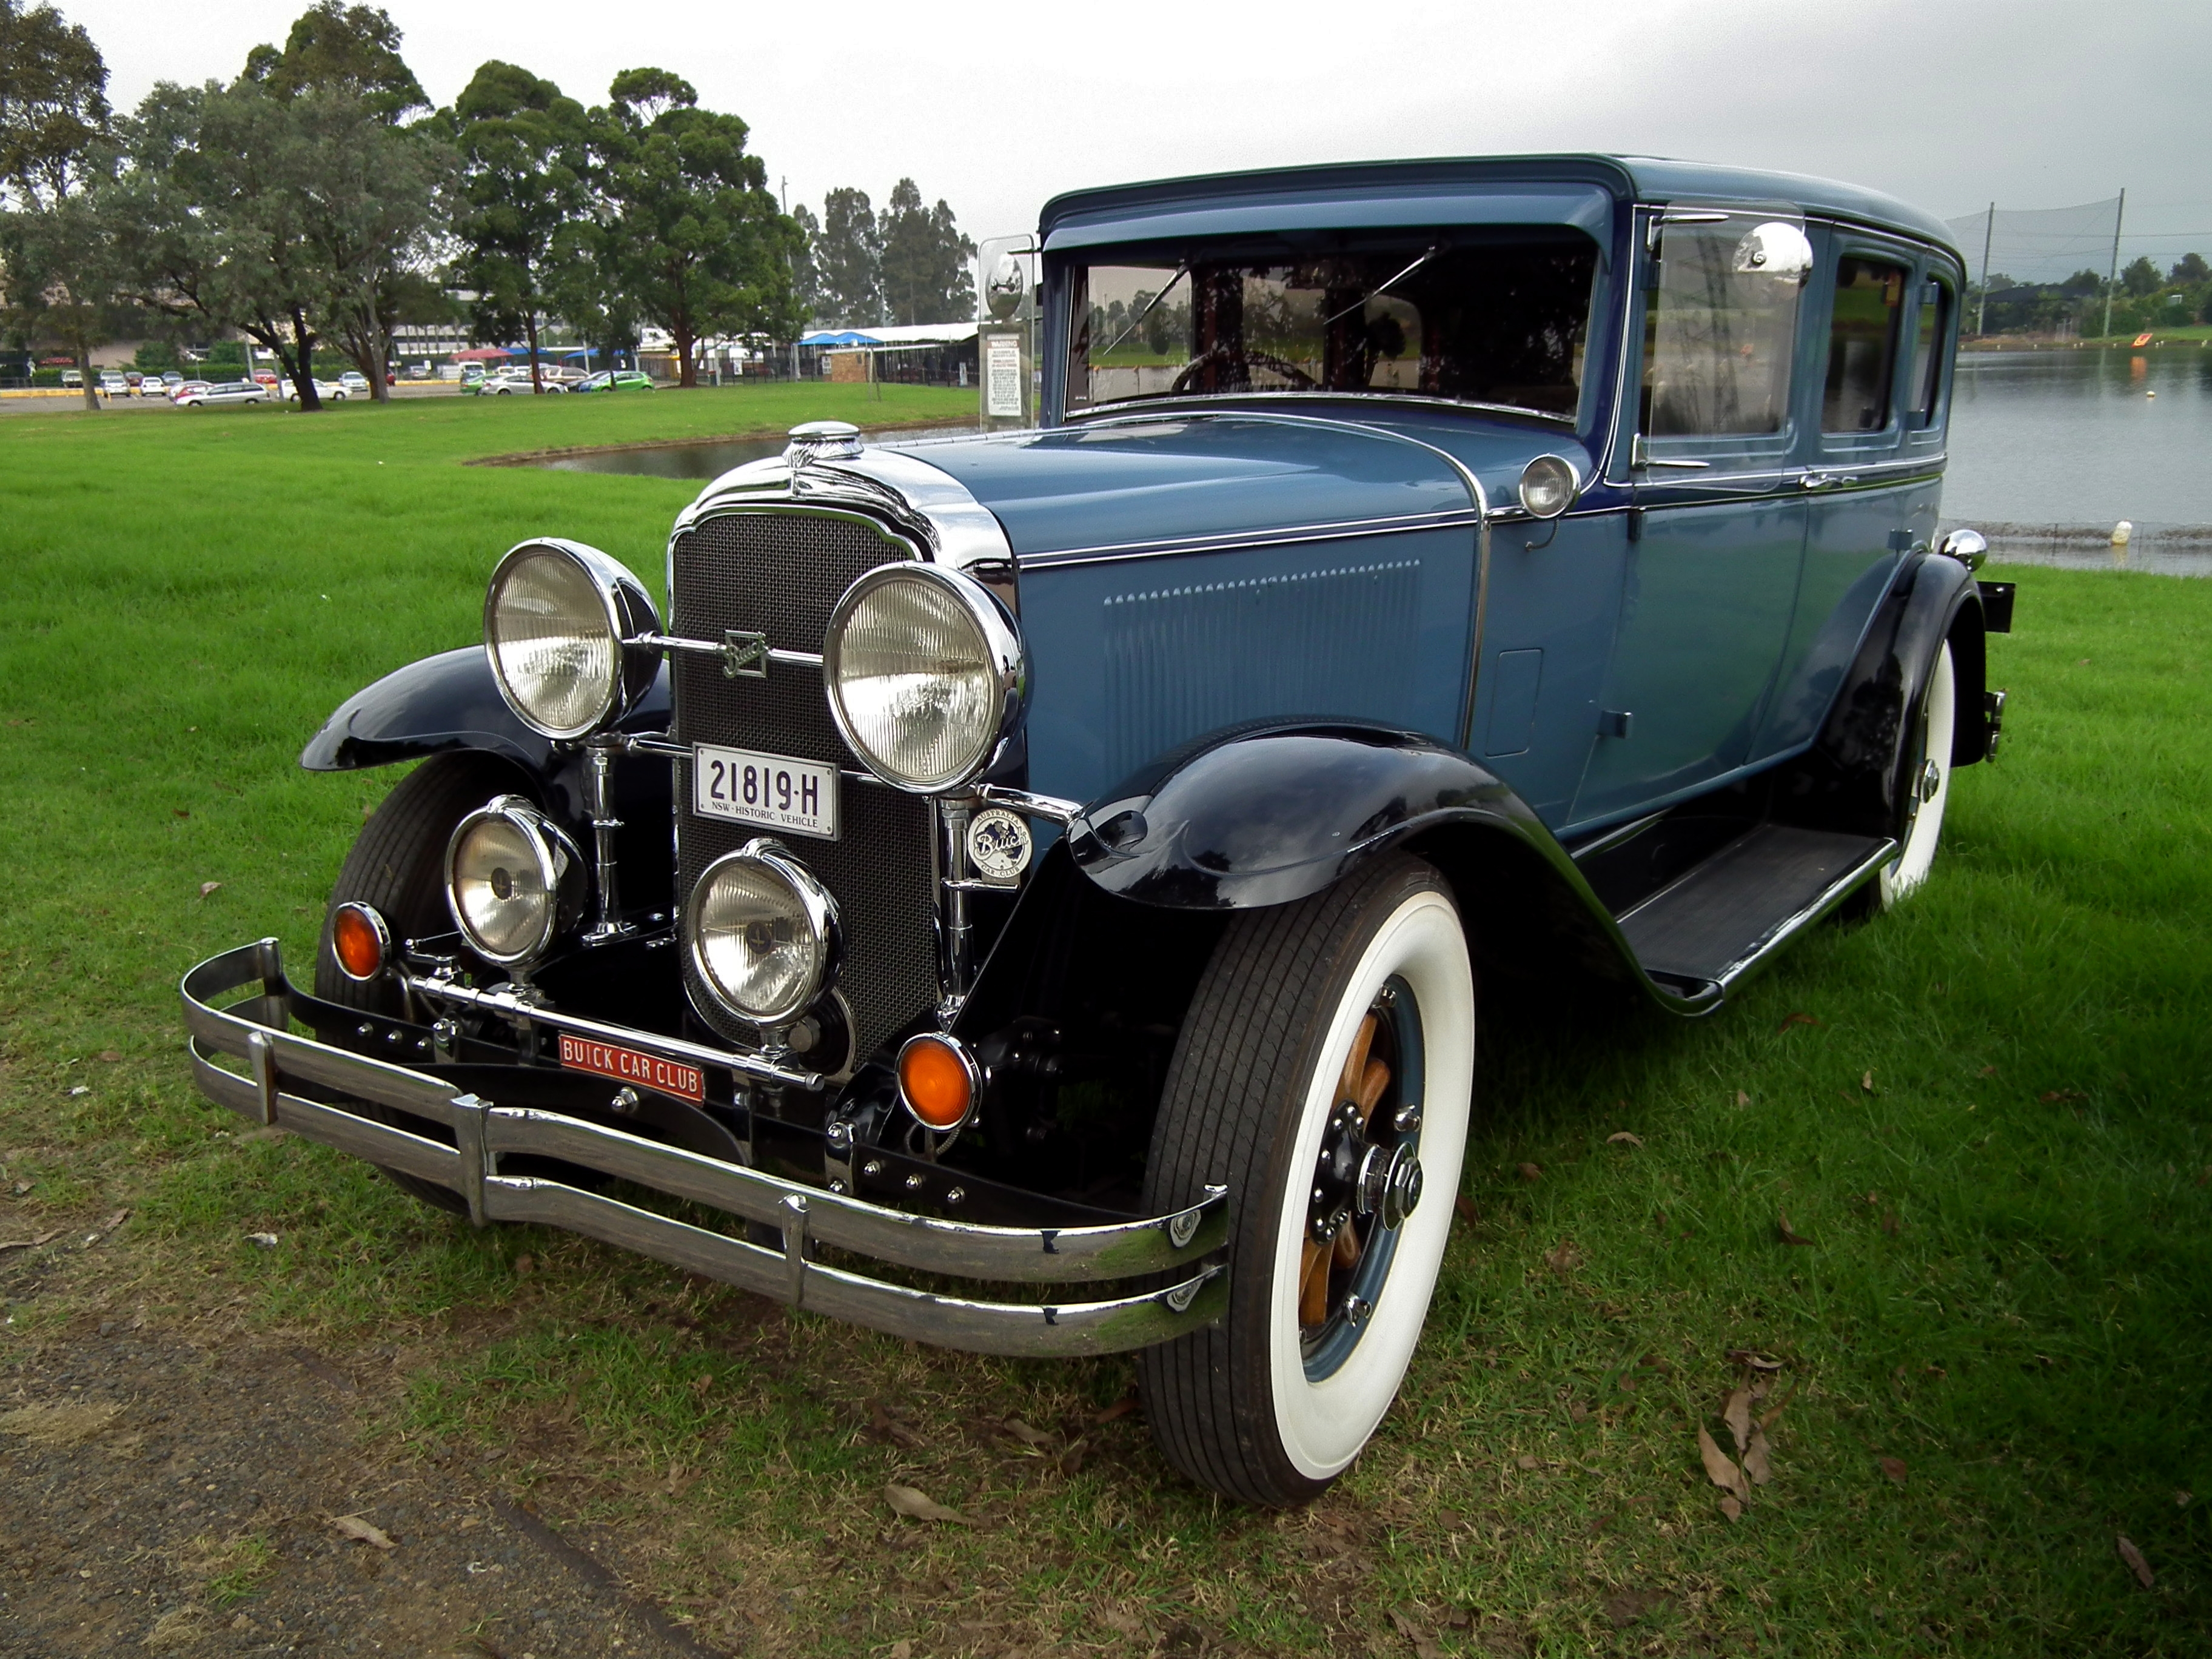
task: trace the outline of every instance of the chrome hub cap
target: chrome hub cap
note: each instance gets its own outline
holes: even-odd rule
[[[1419,1011],[1408,987],[1394,978],[1370,1007],[1344,1067],[1310,1183],[1299,1297],[1300,1340],[1308,1377],[1317,1382],[1340,1367],[1356,1345],[1385,1287],[1400,1230],[1420,1202],[1424,1181],[1419,1151],[1422,1070]]]

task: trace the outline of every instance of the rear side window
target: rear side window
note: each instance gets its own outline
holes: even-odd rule
[[[1877,432],[1887,425],[1908,271],[1900,264],[1848,256],[1838,262],[1823,403],[1822,431],[1828,433]]]
[[[1950,291],[1940,282],[1930,278],[1923,286],[1917,312],[1909,421],[1917,428],[1933,424],[1939,407],[1951,301]]]

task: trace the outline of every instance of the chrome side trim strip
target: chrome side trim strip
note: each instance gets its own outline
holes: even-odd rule
[[[1455,511],[1367,520],[1354,520],[1287,526],[1260,532],[1224,532],[1198,537],[1097,545],[1024,556],[1021,562],[1024,568],[1041,568],[1114,560],[1257,548],[1407,533],[1474,526],[1480,520],[1476,510]]]
[[[1359,405],[1372,404],[1501,414],[1576,428],[1577,416],[1516,405],[1403,392],[1302,391],[1278,390],[1125,398],[1066,410],[1065,425],[1091,424],[1095,417],[1120,418],[1164,410],[1198,410],[1230,416],[1241,410],[1221,406],[1225,404],[1303,402]]]

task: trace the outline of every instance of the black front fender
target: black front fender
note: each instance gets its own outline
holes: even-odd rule
[[[1417,733],[1354,723],[1299,723],[1232,729],[1165,756],[1087,808],[1069,825],[1068,845],[1075,866],[1103,890],[1139,902],[1173,908],[1234,909],[1282,905],[1323,890],[1368,859],[1428,830],[1455,823],[1486,823],[1524,842],[1552,842],[1548,832],[1506,784],[1465,756]]]
[[[372,768],[459,749],[491,752],[514,761],[543,779],[560,765],[554,742],[531,729],[516,716],[503,700],[481,646],[450,651],[404,665],[356,693],[336,710],[303,750],[300,764],[307,770],[335,771]],[[664,730],[669,722],[669,678],[665,663],[650,690],[621,725],[625,731]]]

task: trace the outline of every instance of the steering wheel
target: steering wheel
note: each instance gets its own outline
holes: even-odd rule
[[[1254,367],[1266,368],[1290,380],[1293,390],[1312,390],[1319,384],[1309,374],[1291,362],[1268,354],[1241,352],[1218,346],[1190,361],[1170,385],[1170,396],[1188,392],[1194,376],[1210,363],[1219,362],[1243,368],[1249,388],[1249,371]]]

